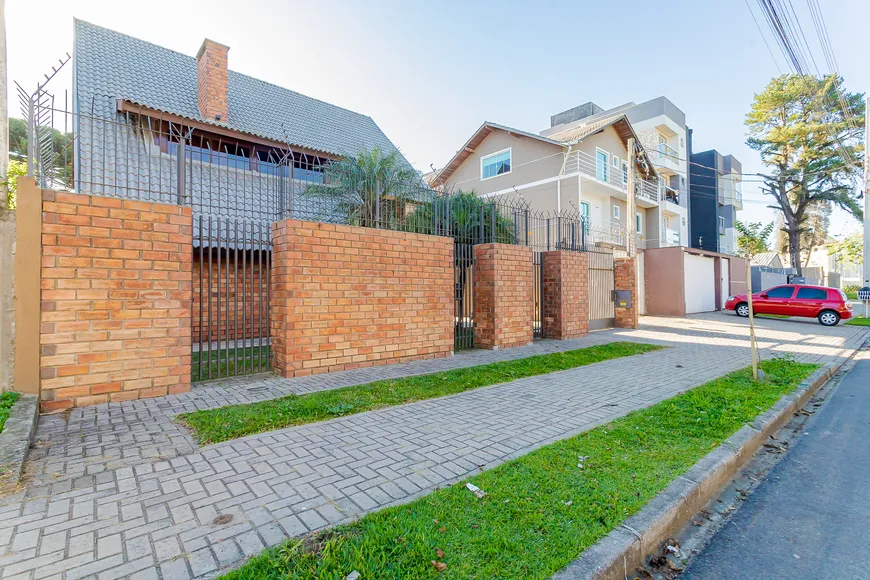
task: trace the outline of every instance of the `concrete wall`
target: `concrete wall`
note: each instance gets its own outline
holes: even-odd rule
[[[14,364],[14,269],[15,227],[15,213],[0,209],[0,393],[14,389]]]
[[[684,250],[680,247],[670,247],[645,250],[644,257],[646,311],[647,315],[685,316],[686,310],[684,279]]]
[[[453,352],[454,304],[453,239],[446,237],[290,220],[273,223],[271,320],[275,372],[285,377],[298,376],[420,359],[449,356]]]

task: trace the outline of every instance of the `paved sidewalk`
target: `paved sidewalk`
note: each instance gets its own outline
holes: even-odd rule
[[[251,378],[195,388],[191,393],[173,397],[91,407],[41,419],[37,435],[40,446],[27,467],[32,483],[22,493],[0,498],[0,578],[79,578],[96,575],[101,580],[123,577],[182,578],[208,576],[286,538],[411,498],[555,440],[575,434],[748,364],[746,322],[720,313],[686,319],[644,318],[640,330],[599,332],[581,340],[542,343],[506,351],[466,353],[456,357],[297,379]],[[189,410],[270,398],[291,392],[304,392],[592,345],[615,340],[657,342],[673,347],[663,351],[520,380],[447,397],[276,431],[197,449],[185,431],[172,421],[172,415]],[[758,335],[764,356],[790,352],[800,360],[823,362],[850,355],[868,334],[866,329],[842,326],[827,329],[811,322],[761,320]],[[219,515],[233,517],[226,523],[214,523]]]

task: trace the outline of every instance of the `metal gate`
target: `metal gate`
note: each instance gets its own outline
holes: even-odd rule
[[[615,306],[614,293],[615,289],[614,270],[614,252],[611,248],[597,246],[588,249],[589,264],[588,269],[589,301],[589,329],[593,330],[611,327],[615,325]]]
[[[193,248],[193,300],[192,379],[197,381],[271,371],[270,304],[271,226],[270,222],[255,222],[237,219],[199,215],[194,217]]]
[[[473,244],[456,242],[454,246],[454,326],[455,350],[474,348],[474,281],[473,277],[474,261]]]
[[[534,313],[532,322],[533,326],[533,339],[544,338],[543,319],[543,267],[542,252],[535,251],[533,255],[534,289]]]

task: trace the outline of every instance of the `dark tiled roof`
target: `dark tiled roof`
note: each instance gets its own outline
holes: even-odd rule
[[[196,58],[80,20],[75,20],[75,87],[79,108],[84,111],[91,107],[92,99],[110,101],[120,98],[158,110],[205,122],[200,115],[197,104],[197,65]],[[230,70],[229,75],[229,128],[276,141],[337,155],[354,154],[377,147],[386,152],[397,149],[371,118]],[[105,110],[105,101],[97,107]]]

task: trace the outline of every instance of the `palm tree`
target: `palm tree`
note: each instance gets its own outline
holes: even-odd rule
[[[347,156],[332,162],[324,168],[324,184],[310,184],[303,194],[335,201],[336,208],[349,224],[367,227],[392,226],[404,219],[410,202],[416,201],[421,192],[427,191],[417,173],[406,163],[397,150],[386,153],[376,147],[368,151],[361,151],[357,156]]]

